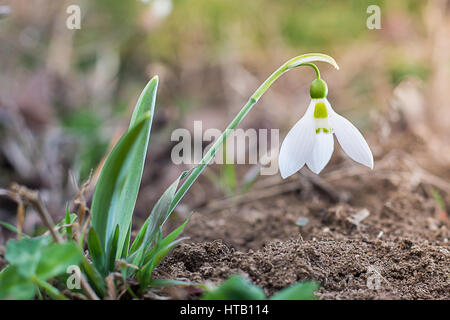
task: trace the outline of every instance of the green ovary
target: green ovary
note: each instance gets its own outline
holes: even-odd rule
[[[326,105],[322,102],[320,102],[315,105],[314,116],[314,118],[319,119],[323,119],[328,117]]]

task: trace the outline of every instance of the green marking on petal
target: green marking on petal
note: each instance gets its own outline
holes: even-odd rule
[[[326,105],[322,102],[320,102],[315,105],[314,116],[314,118],[319,119],[327,118],[328,117]]]
[[[323,132],[325,133],[329,133],[329,130],[326,128],[322,128]]]
[[[316,132],[317,135],[320,131],[320,128],[317,128],[315,132]]]

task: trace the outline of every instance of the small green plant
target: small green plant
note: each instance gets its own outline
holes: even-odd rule
[[[219,171],[217,174],[211,171],[206,175],[217,188],[220,192],[227,196],[233,196],[239,193],[245,192],[249,189],[256,178],[249,182],[245,180],[241,181],[240,182],[236,171],[236,167],[231,158],[227,156],[227,145],[226,141],[223,145],[223,159],[224,163],[220,167]],[[242,184],[242,186],[239,185]]]
[[[277,69],[255,92],[222,134],[208,151],[199,164],[191,170],[182,173],[163,194],[154,207],[133,241],[131,237],[132,217],[141,181],[154,114],[158,84],[158,78],[154,76],[144,89],[133,112],[129,127],[109,155],[103,166],[96,185],[90,210],[90,224],[84,219],[86,210],[81,189],[77,200],[80,205],[78,214],[71,214],[67,209],[65,218],[55,226],[37,193],[19,187],[3,192],[17,201],[21,207],[23,201],[34,206],[48,229],[48,233],[38,237],[31,238],[21,233],[21,225],[17,228],[5,223],[1,225],[18,232],[19,241],[10,240],[7,245],[5,258],[9,264],[0,273],[0,299],[29,299],[37,296],[44,299],[43,292],[54,299],[66,299],[67,289],[67,271],[69,266],[79,266],[81,273],[80,282],[81,288],[77,290],[77,297],[96,299],[107,297],[107,283],[111,275],[120,272],[126,286],[130,278],[138,281],[141,294],[150,287],[185,284],[189,286],[193,284],[175,280],[151,278],[153,271],[158,265],[183,238],[179,238],[190,218],[163,238],[162,227],[183,197],[224,143],[232,130],[236,128],[273,82],[286,72],[298,66],[315,66],[310,62],[319,61],[330,63],[337,68],[335,61],[329,56],[322,54],[306,54],[290,60]],[[292,294],[297,291],[292,288],[280,291]],[[136,297],[135,292],[128,287],[130,294]],[[239,285],[242,285],[242,280],[233,280]],[[212,291],[205,296],[214,297]],[[236,288],[232,281],[231,288]],[[285,294],[285,298],[291,297]]]
[[[202,296],[202,300],[263,300],[267,298],[263,290],[259,287],[238,275],[232,275],[224,282],[216,288],[211,289],[205,292]],[[271,300],[316,300],[314,293],[319,287],[319,283],[312,281],[307,281],[292,285],[276,293],[269,298]]]
[[[82,254],[74,242],[58,243],[53,243],[51,237],[47,236],[33,238],[25,238],[18,241],[10,240],[7,245],[5,258],[10,264],[1,271],[0,292],[0,299],[10,298],[21,299],[30,299],[34,297],[38,288],[43,290],[51,297],[57,299],[67,299],[57,289],[47,282],[48,279],[64,274],[69,266],[80,264]]]

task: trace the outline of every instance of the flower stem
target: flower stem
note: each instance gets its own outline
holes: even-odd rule
[[[295,57],[285,63],[269,76],[254,93],[218,139],[205,155],[197,167],[194,168],[177,191],[171,204],[168,214],[172,212],[192,185],[208,164],[212,160],[219,149],[226,140],[233,129],[237,127],[261,97],[278,78],[286,72],[294,68],[301,66],[310,66],[314,68],[318,79],[320,78],[319,68],[310,62],[319,61],[326,62],[332,64],[337,70],[339,68],[334,59],[327,55],[318,53],[312,53]]]
[[[316,73],[317,79],[320,79],[320,72],[318,68],[315,64],[311,63],[304,63],[298,66],[309,66],[313,68],[314,69]]]

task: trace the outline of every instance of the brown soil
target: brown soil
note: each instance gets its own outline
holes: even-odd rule
[[[444,175],[437,176],[429,172],[446,172],[450,170],[418,155],[428,152],[419,140],[406,133],[395,141],[375,149],[375,170],[371,171],[337,155],[318,181],[308,175],[299,175],[286,182],[271,177],[259,180],[247,198],[228,202],[227,209],[214,210],[214,201],[197,210],[183,235],[191,237],[174,250],[158,269],[157,277],[187,279],[193,281],[219,283],[232,274],[239,273],[263,288],[269,295],[295,282],[305,280],[318,280],[322,285],[317,294],[321,299],[450,299],[449,221],[446,213],[433,197],[433,189],[439,191],[448,204],[449,185]],[[176,297],[197,298],[196,294],[180,290]],[[269,189],[276,195],[259,200],[257,195]],[[299,185],[290,191],[282,188],[288,183]],[[301,227],[295,224],[300,218],[305,223],[307,217],[307,224]]]

